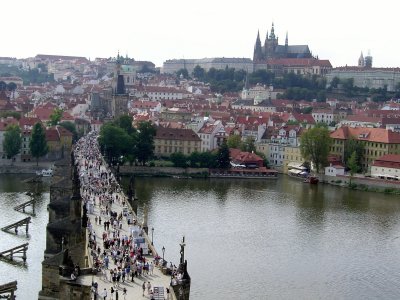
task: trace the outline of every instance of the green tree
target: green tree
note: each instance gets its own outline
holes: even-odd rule
[[[320,169],[326,166],[329,152],[332,141],[327,127],[317,126],[311,129],[310,129],[302,134],[301,137],[300,150],[302,155],[305,160],[312,162],[315,168],[317,173],[319,173]]]
[[[189,74],[187,69],[185,68],[181,68],[183,69],[179,69],[176,73],[179,78],[182,74],[183,78],[187,79],[189,78]]]
[[[344,150],[343,159],[346,166],[348,165],[348,161],[353,153],[353,152],[357,152],[356,153],[357,164],[361,167],[364,154],[364,144],[356,139],[354,136],[350,136],[344,143]]]
[[[218,168],[223,169],[228,169],[230,166],[230,155],[228,146],[226,140],[224,140],[222,144],[220,146],[218,150],[217,157],[217,162]]]
[[[358,165],[357,153],[355,150],[351,155],[349,159],[348,158],[347,167],[349,168],[350,174],[350,178],[349,185],[351,185],[351,182],[354,174],[358,172],[360,168],[359,163]]]
[[[38,164],[39,158],[42,157],[48,153],[48,147],[46,139],[45,130],[43,126],[38,122],[33,127],[29,146],[32,157],[36,158],[37,166]]]
[[[254,137],[250,136],[248,136],[242,144],[241,146],[241,150],[247,152],[255,152],[256,150]]]
[[[330,85],[332,88],[337,88],[338,84],[340,83],[340,79],[339,78],[335,76],[335,78],[334,76],[331,82]]]
[[[107,162],[112,165],[116,164],[119,160],[120,156],[128,154],[133,145],[132,143],[132,139],[123,129],[118,127],[111,123],[107,123],[102,126],[100,131],[99,138],[99,143],[104,154],[105,154]]]
[[[51,126],[57,126],[60,121],[62,117],[63,111],[63,110],[59,108],[55,108],[53,112],[50,116],[50,119],[48,123]]]
[[[180,152],[175,152],[177,153],[172,153],[169,158],[172,163],[173,163],[174,167],[185,168],[187,167],[187,158],[184,154]]]
[[[75,124],[69,121],[64,121],[60,123],[59,122],[59,127],[60,126],[66,129],[72,133],[73,135],[73,143],[75,143],[78,139],[78,132],[77,132]]]
[[[156,133],[156,127],[149,122],[140,122],[137,129],[138,133],[137,135],[136,154],[135,156],[142,165],[145,165],[146,162],[153,157],[154,151],[154,137]]]
[[[199,80],[204,80],[205,78],[206,73],[204,68],[203,68],[198,65],[196,65],[195,68],[194,68],[192,73],[193,77]]]
[[[13,92],[17,89],[17,85],[13,82],[9,82],[7,85],[7,90]]]
[[[133,119],[131,116],[127,115],[122,115],[114,121],[114,124],[126,131],[129,135],[130,135],[136,132],[136,130],[132,125]]]
[[[3,91],[7,89],[7,85],[4,81],[0,81],[0,91]]]
[[[202,168],[218,168],[216,156],[214,153],[207,151],[208,152],[203,152],[199,154],[199,166]]]
[[[8,125],[4,137],[3,147],[5,152],[7,156],[7,158],[11,159],[11,164],[13,164],[14,157],[20,152],[22,139],[21,136],[21,131],[18,125]]]
[[[3,118],[12,117],[18,120],[20,120],[21,116],[22,115],[18,112],[10,111],[6,111],[4,112],[0,112],[0,117]]]
[[[240,149],[242,144],[241,137],[240,135],[232,135],[228,137],[227,142],[228,147],[231,148]]]
[[[196,151],[194,152],[193,152],[189,155],[188,159],[189,161],[190,167],[194,168],[199,167],[200,161],[200,153]]]

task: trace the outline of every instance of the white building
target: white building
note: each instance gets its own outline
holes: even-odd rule
[[[326,75],[327,81],[329,85],[333,78],[337,77],[342,80],[352,78],[354,79],[354,86],[359,87],[365,87],[378,89],[379,88],[384,88],[386,85],[388,91],[395,91],[396,86],[400,81],[400,68],[368,68],[353,66],[347,67],[341,67],[332,69],[329,74]]]
[[[249,72],[253,72],[253,61],[249,58],[227,58],[223,57],[221,58],[214,58],[192,59],[173,59],[165,61],[161,69],[161,73],[173,74],[182,69],[186,69],[190,75],[196,66],[198,65],[206,71],[212,68],[219,70],[227,68],[233,68],[236,70],[244,70]]]
[[[400,180],[400,155],[392,154],[387,154],[380,157],[374,161],[371,167],[371,177],[386,179],[396,180],[396,181]]]
[[[325,175],[329,176],[333,176],[344,175],[345,173],[345,168],[342,166],[338,165],[334,165],[330,164],[330,166],[325,167]]]
[[[133,97],[141,98],[146,97],[146,96],[152,100],[182,100],[187,93],[185,91],[175,88],[170,87],[150,86],[135,86],[137,87],[131,89],[130,95],[135,96]]]
[[[201,140],[201,152],[203,152],[213,150],[217,148],[218,146],[216,142],[217,141],[216,136],[218,132],[222,131],[223,127],[222,123],[220,121],[216,121],[213,123],[205,123],[200,129],[197,133]]]

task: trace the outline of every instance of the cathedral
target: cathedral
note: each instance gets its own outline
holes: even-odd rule
[[[312,55],[309,49],[308,45],[288,45],[288,34],[286,34],[285,45],[279,45],[278,38],[275,34],[274,29],[274,25],[272,22],[272,27],[270,33],[267,32],[266,38],[263,46],[262,46],[259,32],[258,32],[253,55],[253,62],[257,62],[264,61],[271,59],[286,58],[312,58]]]

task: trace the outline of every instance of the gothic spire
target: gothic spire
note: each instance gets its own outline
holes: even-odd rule
[[[286,32],[285,45],[287,48],[288,44],[288,32]]]
[[[274,27],[274,23],[272,22],[271,32],[269,38],[271,39],[275,39]]]
[[[259,29],[258,31],[256,41],[255,47],[257,48],[258,46],[261,47],[261,42],[260,38]]]

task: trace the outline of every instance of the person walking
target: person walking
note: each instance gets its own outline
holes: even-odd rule
[[[144,298],[144,293],[146,289],[146,285],[145,282],[143,282],[142,287],[143,292],[142,295]]]
[[[151,292],[151,284],[148,280],[147,286],[147,290],[149,296]]]
[[[105,287],[101,295],[103,298],[103,300],[106,300],[107,298],[107,290]]]
[[[125,287],[123,290],[124,300],[126,300],[127,290]]]

